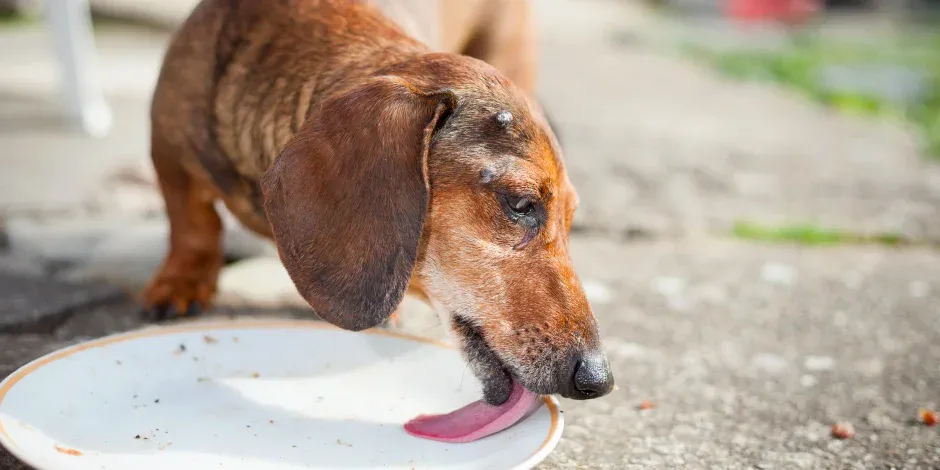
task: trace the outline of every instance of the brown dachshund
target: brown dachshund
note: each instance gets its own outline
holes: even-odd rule
[[[583,399],[606,395],[614,385],[592,312],[568,256],[568,234],[577,199],[562,162],[556,138],[530,94],[484,61],[462,55],[431,51],[366,2],[347,0],[202,0],[173,39],[160,74],[152,105],[152,158],[165,201],[171,229],[169,253],[144,295],[147,308],[158,316],[191,314],[210,305],[222,262],[221,223],[213,203],[220,199],[247,228],[274,239],[281,259],[299,292],[321,318],[348,331],[380,325],[397,307],[407,291],[428,301],[452,330],[491,404],[507,401],[515,380],[533,392]]]

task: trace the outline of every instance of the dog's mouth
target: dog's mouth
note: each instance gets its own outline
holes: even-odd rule
[[[472,403],[450,413],[441,415],[422,415],[407,423],[404,429],[409,433],[418,437],[447,442],[469,442],[494,434],[511,426],[531,414],[541,402],[540,395],[531,391],[518,381],[488,345],[479,330],[468,322],[455,316],[453,320],[455,332],[461,337],[465,356],[472,370],[482,383],[484,399]]]
[[[460,316],[454,315],[452,321],[454,333],[461,341],[462,351],[469,367],[482,384],[484,401],[489,404],[495,406],[500,406],[509,399],[514,388],[514,383],[518,382],[515,376],[490,346],[487,342],[480,328]]]

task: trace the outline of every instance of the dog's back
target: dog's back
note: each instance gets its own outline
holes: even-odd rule
[[[309,110],[321,99],[352,84],[371,71],[400,60],[404,55],[427,49],[424,45],[409,37],[371,5],[351,0],[301,0],[270,2],[243,0],[203,0],[172,40],[156,89],[152,107],[153,145],[173,149],[154,153],[178,155],[184,168],[216,188],[231,209],[253,229],[261,233],[267,232],[255,184],[304,120]]]

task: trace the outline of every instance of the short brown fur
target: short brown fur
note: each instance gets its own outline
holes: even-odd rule
[[[380,324],[396,309],[406,291],[430,302],[457,333],[476,373],[482,378],[494,404],[507,393],[494,363],[535,391],[557,394],[570,373],[571,356],[601,349],[594,318],[568,257],[568,234],[577,198],[567,177],[556,138],[532,98],[531,47],[512,46],[524,56],[513,64],[485,30],[475,30],[466,45],[486,58],[487,50],[525,84],[522,88],[486,62],[455,54],[431,52],[365,3],[347,0],[202,0],[171,43],[155,93],[152,110],[152,154],[171,225],[170,252],[145,293],[145,304],[159,315],[192,313],[211,304],[222,259],[221,224],[213,203],[220,199],[247,228],[274,239],[285,267],[300,292],[321,318],[355,331]],[[533,201],[533,211],[524,218],[506,207],[506,197],[519,194]],[[528,21],[528,7],[516,5],[516,16]],[[493,116],[509,111],[511,123],[499,123]]]

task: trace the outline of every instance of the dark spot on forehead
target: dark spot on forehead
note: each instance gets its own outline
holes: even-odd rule
[[[500,126],[505,128],[511,124],[513,120],[513,116],[511,112],[507,110],[503,110],[496,114],[496,119]]]
[[[488,168],[480,169],[480,176],[482,184],[487,184],[491,183],[495,179],[495,175],[492,169]]]

